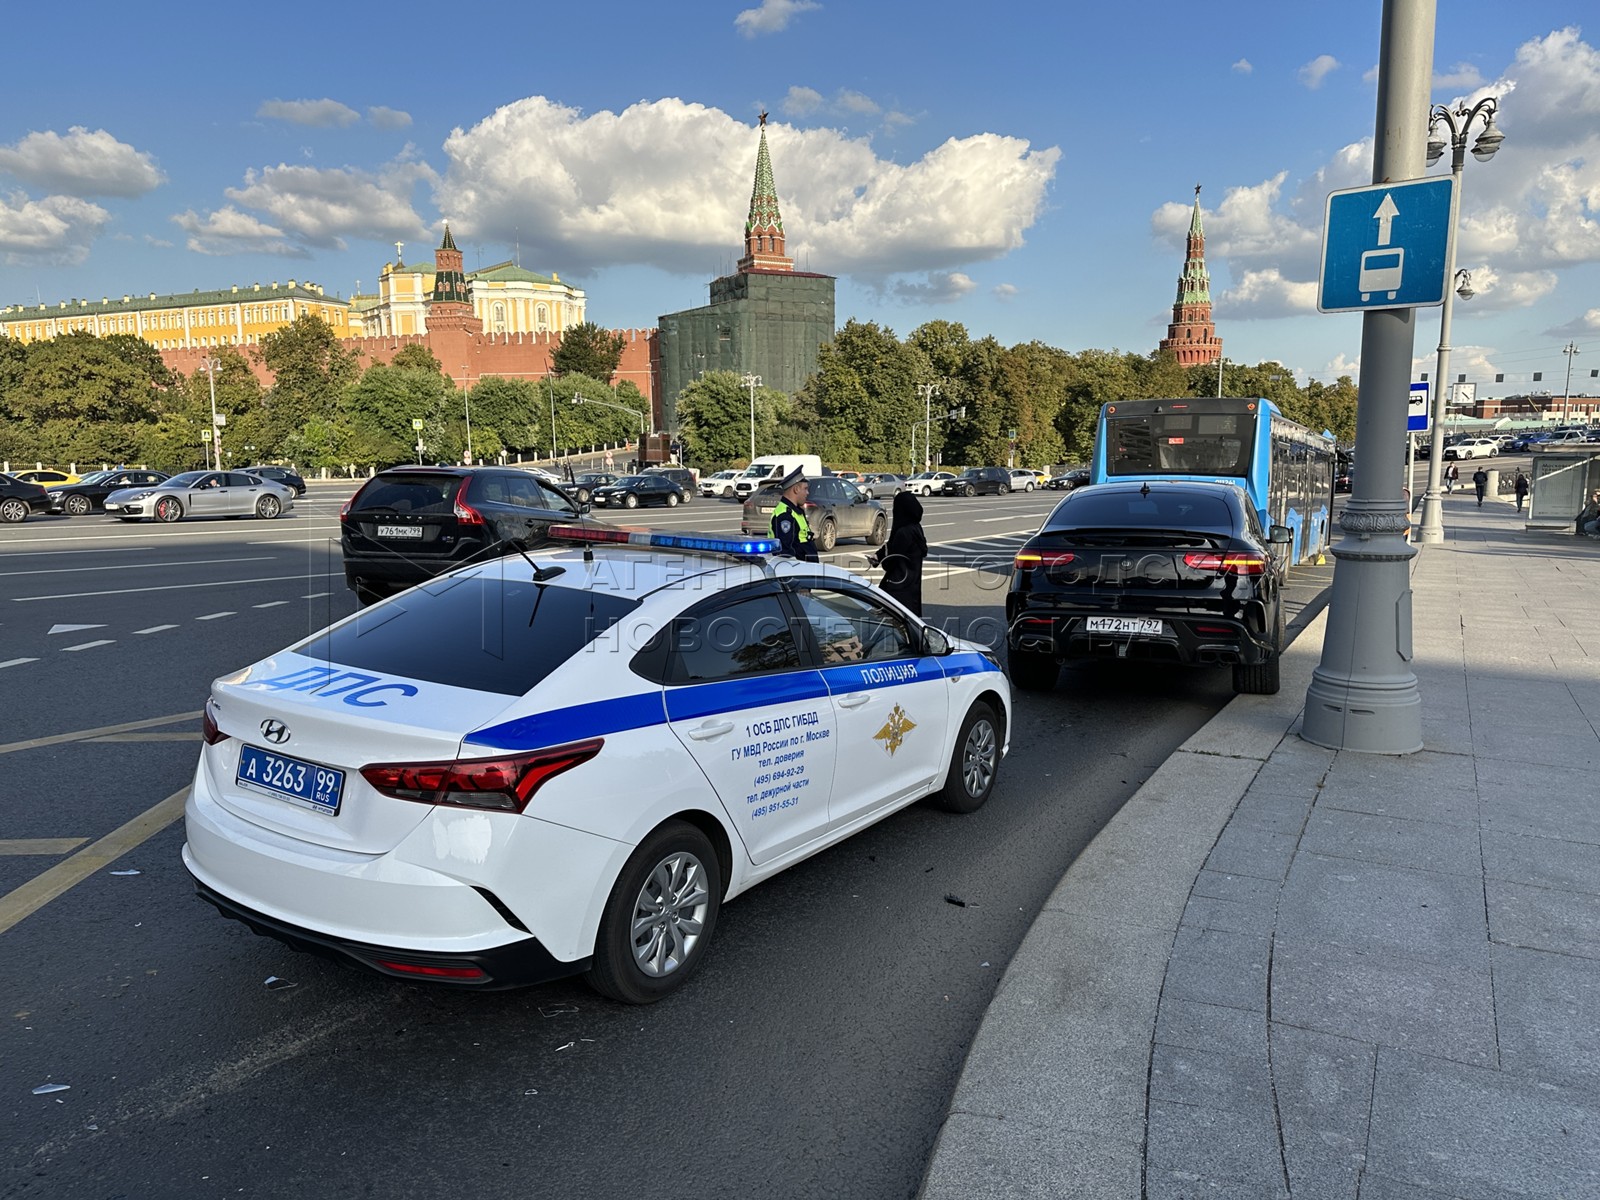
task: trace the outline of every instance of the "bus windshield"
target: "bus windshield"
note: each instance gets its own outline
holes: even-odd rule
[[[1108,416],[1105,421],[1107,477],[1157,475],[1161,474],[1247,476],[1252,462],[1257,417],[1255,413],[1229,412],[1167,411]]]

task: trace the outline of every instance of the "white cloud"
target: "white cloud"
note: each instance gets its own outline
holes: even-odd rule
[[[325,98],[318,100],[296,100],[288,101],[276,99],[263,102],[256,112],[258,116],[285,121],[292,124],[314,127],[347,127],[360,121],[360,114],[343,103]]]
[[[800,13],[823,7],[814,0],[762,0],[760,7],[741,11],[735,18],[735,27],[743,36],[751,38],[764,34],[780,32],[786,29],[792,19]]]
[[[992,293],[999,301],[1009,301],[1019,294],[1019,290],[1015,285],[1008,283],[1002,283],[997,285],[992,289]]]
[[[1220,206],[1212,213],[1202,212],[1208,261],[1214,258],[1247,268],[1269,267],[1291,278],[1315,277],[1319,266],[1321,208],[1316,211],[1316,228],[1307,228],[1288,215],[1275,211],[1288,173],[1282,172],[1254,186],[1228,188]],[[1153,231],[1176,249],[1185,245],[1193,205],[1170,202],[1159,208],[1152,218]]]
[[[973,291],[977,285],[967,274],[957,271],[929,272],[924,282],[898,281],[889,289],[897,300],[910,304],[937,304],[952,303]]]
[[[111,218],[106,210],[88,201],[68,196],[51,196],[36,201],[19,192],[0,197],[0,261],[12,266],[35,265],[79,265],[87,258],[90,246]]]
[[[1323,374],[1328,382],[1336,381],[1340,377],[1347,376],[1358,379],[1360,372],[1360,358],[1352,358],[1342,353],[1327,363]]]
[[[869,97],[859,92],[841,88],[836,98],[835,105],[837,110],[851,114],[875,115],[881,111],[880,106]]]
[[[150,155],[121,142],[105,130],[90,131],[81,126],[73,126],[64,138],[53,131],[31,132],[12,147],[0,147],[0,170],[43,189],[78,197],[91,196],[138,197],[168,181]]]
[[[409,113],[380,105],[367,107],[367,120],[376,128],[387,130],[395,130],[409,127],[412,123],[412,118]]]
[[[1235,73],[1239,74],[1248,75],[1252,73],[1254,69],[1248,59],[1242,58],[1232,64],[1230,69]]]
[[[247,173],[243,187],[226,189],[227,198],[246,208],[260,211],[275,223],[275,233],[305,246],[343,248],[345,236],[368,237],[381,241],[420,237],[427,226],[411,205],[410,195],[419,183],[437,183],[438,177],[431,167],[417,162],[396,162],[375,173],[348,168],[324,169],[284,164]]]
[[[282,231],[230,206],[226,206],[202,218],[192,210],[173,216],[171,220],[189,235],[185,248],[210,257],[246,253],[279,255],[289,257],[310,257],[304,249],[293,244]]]
[[[823,103],[823,97],[819,92],[811,88],[802,86],[791,86],[780,105],[781,110],[788,114],[798,116],[808,115],[820,109]]]
[[[454,130],[444,145],[451,162],[435,198],[459,234],[490,242],[520,239],[525,250],[571,274],[634,262],[697,276],[739,254],[756,144],[755,130],[721,111],[671,98],[587,116],[539,96],[504,106],[469,130]],[[868,142],[830,130],[767,125],[789,252],[815,270],[878,280],[903,272],[936,272],[1003,255],[1023,244],[1024,233],[1039,217],[1061,153],[1056,147],[1033,150],[1025,140],[987,133],[948,141],[906,166],[877,158]]]
[[[1317,285],[1315,281],[1305,282],[1287,279],[1273,266],[1261,269],[1243,271],[1234,285],[1217,298],[1214,311],[1218,319],[1243,320],[1305,315],[1316,312]]]
[[[1544,331],[1546,336],[1554,338],[1587,338],[1600,337],[1600,307],[1589,309],[1582,315],[1563,325]]]
[[[1462,264],[1468,271],[1474,295],[1468,300],[1457,301],[1454,310],[1457,317],[1470,316],[1475,312],[1490,312],[1530,306],[1552,294],[1557,287],[1558,277],[1553,271],[1503,272],[1486,263],[1473,266]]]
[[[1432,85],[1435,90],[1470,89],[1478,87],[1482,82],[1482,76],[1475,65],[1468,63],[1458,63],[1450,72],[1435,72]]]
[[[1322,54],[1298,69],[1298,77],[1303,85],[1310,90],[1316,90],[1320,88],[1328,75],[1342,65],[1332,55]]]

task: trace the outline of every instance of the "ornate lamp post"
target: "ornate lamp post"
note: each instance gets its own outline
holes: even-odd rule
[[[1442,505],[1440,494],[1444,442],[1442,431],[1451,348],[1449,342],[1454,293],[1468,299],[1473,293],[1467,273],[1455,271],[1456,233],[1458,222],[1462,172],[1469,133],[1481,115],[1484,126],[1471,150],[1478,161],[1488,161],[1497,152],[1504,137],[1493,123],[1499,104],[1494,97],[1484,97],[1469,109],[1464,103],[1453,112],[1445,105],[1434,105],[1430,115],[1430,139],[1427,145],[1427,164],[1431,166],[1441,158],[1447,146],[1452,150],[1451,170],[1456,182],[1452,197],[1446,257],[1447,279],[1453,284],[1459,283],[1454,292],[1447,287],[1443,299],[1432,408],[1428,479],[1416,541],[1427,545],[1443,542]],[[1449,129],[1449,143],[1442,138],[1442,127]]]

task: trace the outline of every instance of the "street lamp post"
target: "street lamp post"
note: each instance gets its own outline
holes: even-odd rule
[[[1448,145],[1441,137],[1441,126],[1448,128],[1452,175],[1456,183],[1452,191],[1446,254],[1446,277],[1448,284],[1443,298],[1431,420],[1428,475],[1422,514],[1416,540],[1422,544],[1438,544],[1443,542],[1441,482],[1443,455],[1443,423],[1447,396],[1450,349],[1449,341],[1454,294],[1471,297],[1470,275],[1455,270],[1456,239],[1459,211],[1462,173],[1468,136],[1474,123],[1481,115],[1484,125],[1471,150],[1478,161],[1488,161],[1497,151],[1504,138],[1493,122],[1499,104],[1494,97],[1485,97],[1469,109],[1463,104],[1453,112],[1445,105],[1434,105],[1430,115],[1430,139],[1427,145],[1427,165],[1437,163]]]
[[[1568,365],[1566,371],[1566,380],[1564,386],[1563,417],[1563,425],[1568,424],[1570,419],[1570,383],[1572,367],[1572,358],[1580,352],[1575,343],[1571,341],[1562,351],[1568,358]]]
[[[917,384],[917,392],[925,401],[925,420],[924,471],[931,470],[931,399],[941,393],[939,383]]]
[[[471,465],[473,460],[472,447],[472,438],[470,418],[470,403],[468,395],[469,364],[463,364],[463,378],[462,382],[466,424],[466,453],[467,465]]]
[[[201,367],[207,371],[209,384],[212,438],[208,441],[208,457],[215,456],[215,469],[221,468],[221,453],[215,397],[215,371],[220,365],[220,361],[212,356],[202,360]]]
[[[750,459],[753,463],[756,454],[755,447],[755,389],[763,384],[761,377],[747,372],[742,378],[743,384],[749,389],[750,397],[750,404],[749,409]]]
[[[570,402],[575,405],[586,404],[593,404],[629,413],[637,417],[640,422],[640,451],[642,456],[644,449],[644,440],[646,435],[647,421],[646,413],[619,403],[594,399],[575,392]]]

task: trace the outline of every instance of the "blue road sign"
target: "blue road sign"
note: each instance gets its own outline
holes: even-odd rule
[[[1454,177],[1444,176],[1332,192],[1327,198],[1318,306],[1325,313],[1441,305],[1445,294]]]
[[[1411,383],[1407,425],[1408,432],[1425,431],[1429,428],[1430,413],[1429,398],[1429,382]]]

